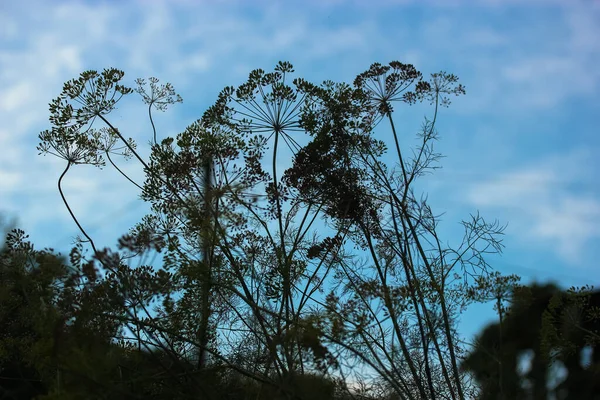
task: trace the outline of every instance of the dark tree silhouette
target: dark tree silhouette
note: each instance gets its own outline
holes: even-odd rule
[[[600,302],[600,291],[582,293],[577,295],[563,291],[553,284],[534,284],[529,287],[523,287],[516,289],[512,297],[512,306],[502,325],[498,322],[487,326],[477,338],[474,350],[466,357],[461,366],[463,370],[471,372],[481,387],[481,399],[525,399],[529,398],[546,399],[552,391],[561,399],[592,399],[600,396],[600,390],[598,370],[600,366],[600,351],[596,343],[590,342],[589,334],[597,333],[599,327],[598,320],[587,317],[584,309],[591,310]],[[553,389],[549,389],[551,365],[555,362],[562,364],[566,369],[568,374],[565,380]],[[526,352],[531,356],[529,369],[523,374],[519,374],[519,360]],[[582,360],[582,352],[591,345],[593,353],[590,365],[583,365]]]

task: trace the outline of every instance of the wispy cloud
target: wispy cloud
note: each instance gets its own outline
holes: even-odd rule
[[[535,110],[548,110],[578,96],[594,96],[600,88],[600,70],[596,67],[600,62],[600,42],[593,39],[600,36],[600,3],[576,1],[551,4],[547,2],[518,2],[521,7],[515,8],[502,1],[492,2],[486,5],[479,2],[473,7],[455,7],[444,13],[434,13],[421,24],[415,27],[419,37],[418,44],[427,43],[422,47],[434,52],[438,58],[449,59],[455,67],[454,71],[465,77],[470,94],[461,107],[467,112],[526,113]],[[458,1],[457,6],[467,3]]]
[[[564,9],[561,32],[550,33],[540,45],[541,51],[509,62],[503,69],[503,76],[507,81],[519,86],[523,99],[523,105],[537,106],[548,108],[557,106],[567,98],[579,95],[596,95],[600,87],[600,71],[597,66],[600,62],[600,43],[592,38],[600,36],[600,26],[598,22],[600,15],[600,6],[593,9],[588,7],[574,6]]]
[[[598,187],[587,171],[590,166],[590,152],[586,151],[551,158],[543,162],[507,172],[489,180],[473,184],[467,193],[467,199],[472,205],[502,213],[513,226],[510,232],[526,245],[534,244],[555,252],[570,264],[578,264],[584,260],[588,246],[598,244],[600,239],[600,201]]]

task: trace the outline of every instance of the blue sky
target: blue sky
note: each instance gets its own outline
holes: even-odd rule
[[[0,211],[15,217],[37,245],[68,252],[72,237],[78,233],[59,197],[55,183],[64,165],[58,160],[36,155],[37,134],[48,126],[48,102],[60,92],[63,83],[87,69],[120,68],[126,72],[125,81],[133,87],[135,78],[153,76],[172,83],[185,101],[155,118],[161,136],[174,135],[201,116],[223,86],[240,84],[253,68],[271,69],[279,59],[293,62],[298,75],[317,82],[327,79],[350,81],[373,62],[399,61],[413,64],[425,74],[444,70],[458,75],[468,92],[440,114],[438,128],[441,139],[437,149],[446,155],[441,170],[421,182],[436,212],[445,212],[442,234],[452,243],[461,232],[459,221],[477,210],[484,216],[507,224],[504,256],[489,259],[500,272],[521,274],[525,280],[556,281],[565,286],[600,283],[600,185],[598,181],[600,139],[597,117],[600,113],[600,2],[588,1],[461,1],[360,0],[269,1],[32,1],[0,2]],[[147,210],[132,186],[114,171],[80,167],[68,176],[64,187],[76,213],[101,246],[110,246]],[[140,142],[142,153],[147,155],[151,132],[141,100],[131,95],[112,116],[121,131]],[[473,308],[464,318],[464,333],[471,334],[493,316],[490,305]],[[398,109],[398,123],[409,135],[417,131],[423,118],[423,109]],[[123,168],[141,182],[142,170],[132,162]]]

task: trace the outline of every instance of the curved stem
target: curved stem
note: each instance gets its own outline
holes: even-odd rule
[[[134,181],[119,168],[113,161],[110,156],[108,150],[106,153],[107,158],[113,167],[123,176],[133,184],[141,190],[143,190],[142,186],[141,186]]]
[[[96,255],[99,254],[92,239],[83,228],[74,214],[70,206],[67,201],[62,189],[62,181],[64,177],[72,165],[71,161],[69,161],[65,169],[60,176],[58,182],[58,189],[62,199],[69,213],[76,224],[82,233],[86,238],[90,244],[93,250]]]
[[[388,112],[387,115],[388,119],[390,123],[395,143],[396,149],[398,156],[405,184],[409,181],[408,180],[407,174],[402,156],[399,144],[398,136],[396,131],[392,116],[390,112]]]
[[[152,126],[153,132],[153,138],[155,146],[157,143],[156,135],[157,136],[155,125],[153,121],[151,110],[152,103],[150,103],[148,107],[148,112],[150,121]]]
[[[149,171],[150,171],[150,169],[148,165],[135,150],[131,145],[121,134],[104,116],[100,114],[98,116],[104,123],[108,125],[111,130],[120,138],[131,152],[145,168]]]
[[[97,115],[123,142],[135,157],[142,165],[149,175],[151,175],[154,177],[166,186],[181,203],[185,207],[189,207],[187,208],[193,211],[194,207],[189,205],[187,201],[181,197],[176,188],[171,185],[168,180],[164,179],[158,174],[154,173],[154,172],[150,167],[141,157],[135,150],[131,145],[115,127],[102,115]]]
[[[89,235],[84,229],[74,214],[70,206],[67,201],[62,188],[62,181],[66,175],[70,168],[73,163],[69,160],[67,166],[61,174],[58,180],[57,186],[62,199],[69,213],[76,224],[82,233],[86,238],[90,244],[95,255],[99,262],[108,270],[118,276],[120,276],[119,272],[113,268],[106,262],[98,251],[93,240]],[[126,314],[135,320],[133,321],[139,322],[137,318],[130,309],[126,309]],[[152,333],[147,331],[146,333],[151,337],[155,338]],[[173,373],[169,368],[164,368],[172,375]]]

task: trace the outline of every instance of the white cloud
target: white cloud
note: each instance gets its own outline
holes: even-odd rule
[[[418,28],[418,40],[422,48],[435,53],[438,58],[449,59],[455,66],[452,71],[458,74],[467,86],[468,94],[459,107],[466,112],[527,112],[534,110],[549,110],[579,96],[595,96],[600,88],[600,41],[594,39],[600,36],[600,3],[569,1],[557,7],[548,6],[547,1],[544,7],[514,7],[514,17],[509,17],[501,0],[492,8],[480,7],[474,12],[475,6],[467,10],[458,9],[443,13],[432,13],[432,17]]]
[[[35,95],[35,90],[32,82],[23,81],[5,89],[0,98],[0,111],[11,112],[20,108],[31,100]]]
[[[556,182],[556,177],[554,173],[548,170],[538,169],[531,169],[510,173],[499,177],[495,180],[479,184],[476,189],[471,191],[468,198],[475,204],[479,206],[503,206],[508,207],[512,205],[519,204],[520,201],[537,199],[541,196],[547,195],[551,186]]]
[[[0,181],[4,183],[2,184],[8,187],[15,187],[20,183],[22,182],[22,178],[20,173],[14,171],[4,170],[0,169]]]
[[[7,15],[0,15],[0,39],[7,40],[13,40],[17,38],[18,34],[18,26],[15,20],[11,20]]]
[[[595,94],[600,86],[600,75],[597,71],[596,64],[579,54],[572,54],[568,55],[547,55],[520,60],[515,63],[504,68],[503,73],[506,80],[518,88],[521,95],[520,105],[546,108],[557,107],[565,98],[580,94]]]
[[[561,198],[557,205],[542,205],[534,210],[537,223],[531,227],[531,235],[557,244],[559,253],[567,260],[579,261],[586,246],[600,239],[600,199],[591,196],[581,197],[566,195]]]
[[[200,52],[195,52],[175,63],[172,68],[175,74],[183,74],[203,72],[207,71],[211,66],[211,57],[207,54]]]
[[[516,84],[520,89],[518,93],[526,105],[538,106],[548,108],[558,106],[562,101],[577,95],[595,95],[600,88],[600,71],[597,66],[600,62],[600,43],[592,38],[600,37],[600,26],[597,22],[600,17],[600,7],[577,2],[573,2],[570,6],[565,6],[559,26],[551,36],[545,37],[540,37],[540,49],[510,61],[502,71],[509,83]]]
[[[473,184],[467,193],[467,201],[475,206],[503,213],[512,228],[510,234],[519,238],[523,245],[535,244],[542,245],[555,252],[570,264],[577,264],[584,260],[587,248],[600,240],[600,194],[593,178],[589,179],[589,168],[593,168],[589,158],[590,152],[584,151],[556,157],[537,164],[500,175],[490,180]],[[575,186],[583,187],[583,190],[573,190]]]

